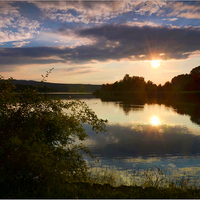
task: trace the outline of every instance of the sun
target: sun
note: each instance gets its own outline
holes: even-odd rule
[[[152,118],[151,116],[151,124],[155,126],[159,125],[160,123],[160,121],[158,117],[157,116],[153,116]]]
[[[158,68],[160,65],[160,61],[158,60],[152,60],[151,62],[151,66],[154,68]]]

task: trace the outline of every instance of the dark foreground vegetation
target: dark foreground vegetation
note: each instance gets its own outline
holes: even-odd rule
[[[0,75],[0,197],[3,198],[200,198],[199,182],[191,185],[187,184],[187,181],[177,185],[176,182],[170,181],[163,188],[160,184],[161,179],[156,178],[155,182],[148,174],[142,187],[133,183],[132,186],[126,186],[112,187],[113,177],[109,177],[105,174],[104,181],[99,177],[94,180],[84,159],[82,154],[86,154],[94,159],[90,152],[81,142],[88,136],[82,125],[88,123],[97,134],[100,131],[105,131],[107,120],[99,119],[96,115],[85,103],[77,100],[71,100],[64,102],[58,99],[51,100],[47,95],[38,94],[37,88],[29,88],[24,89],[23,94],[16,94],[15,90],[16,88],[12,83],[12,79],[5,80]],[[76,139],[80,140],[79,144],[75,143]],[[43,80],[48,76],[50,72],[47,73]]]
[[[65,103],[58,99],[52,100],[45,95],[39,94],[37,89],[26,88],[22,94],[14,92],[16,88],[12,83],[12,79],[5,80],[0,75],[0,185],[2,190],[4,185],[8,188],[4,191],[12,190],[13,184],[22,191],[27,187],[32,187],[32,183],[40,185],[45,185],[50,183],[55,184],[63,180],[70,182],[73,181],[86,181],[88,168],[82,154],[83,152],[93,158],[88,149],[81,142],[88,136],[82,124],[89,124],[96,133],[100,131],[105,131],[106,120],[99,119],[93,111],[83,102],[76,100],[70,100]],[[51,70],[43,78],[42,83],[48,76]],[[75,143],[76,140],[80,140],[80,144]]]
[[[143,198],[141,199],[148,198],[159,198],[176,199],[180,198],[185,199],[200,199],[200,190],[196,189],[187,189],[175,188],[171,187],[167,188],[147,187],[145,188],[138,186],[124,186],[114,187],[109,184],[103,184],[105,185],[97,184],[92,184],[85,182],[67,183],[69,182],[59,182],[48,184],[49,185],[36,181],[30,182],[32,183],[23,182],[19,184],[12,183],[8,185],[1,185],[1,198],[76,198],[92,198],[96,199],[100,198],[102,199],[106,198],[110,199],[117,198]]]

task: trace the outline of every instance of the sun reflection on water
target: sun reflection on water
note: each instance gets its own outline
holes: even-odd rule
[[[156,116],[152,116],[151,119],[151,124],[155,126],[158,126],[160,123],[160,121],[158,117]]]

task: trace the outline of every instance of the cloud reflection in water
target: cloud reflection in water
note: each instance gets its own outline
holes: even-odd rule
[[[107,132],[95,135],[89,130],[87,126],[85,127],[91,138],[85,141],[91,150],[92,154],[97,154],[101,157],[112,159],[113,158],[120,158],[124,159],[130,157],[136,157],[140,156],[145,158],[151,155],[159,157],[173,156],[178,155],[196,155],[200,153],[200,135],[193,135],[186,127],[182,126],[172,126],[162,125],[158,126],[146,125],[139,125],[137,124],[122,126],[118,124],[107,125]]]
[[[143,125],[137,124],[122,126],[118,124],[112,124],[107,126],[107,132],[95,135],[85,126],[91,137],[92,138],[86,140],[86,144],[90,149],[92,154],[100,158],[99,170],[108,169],[114,170],[111,168],[115,167],[119,172],[117,177],[125,180],[129,179],[131,183],[131,174],[135,169],[139,173],[143,173],[143,171],[155,166],[163,170],[167,177],[169,172],[170,174],[169,178],[184,177],[185,172],[189,173],[191,177],[194,176],[198,176],[200,171],[200,158],[199,154],[200,150],[200,135],[192,134],[189,129],[184,126],[170,126],[164,125],[154,126],[149,124],[147,125]],[[138,185],[142,182],[140,174],[138,177]],[[121,183],[124,181],[119,181],[117,182]]]

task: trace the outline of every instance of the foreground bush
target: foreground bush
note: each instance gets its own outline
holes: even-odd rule
[[[12,187],[19,187],[22,191],[23,186],[33,188],[35,184],[49,185],[53,184],[57,185],[63,181],[87,181],[87,167],[82,155],[83,151],[92,157],[88,149],[83,144],[77,145],[74,141],[78,139],[82,141],[88,136],[82,125],[85,123],[91,125],[94,131],[105,131],[105,127],[106,121],[98,118],[92,110],[83,102],[76,100],[70,100],[65,103],[60,100],[52,100],[44,95],[40,95],[37,90],[26,89],[21,95],[14,92],[15,87],[12,84],[12,79],[5,80],[0,75],[0,185],[8,189]]]

